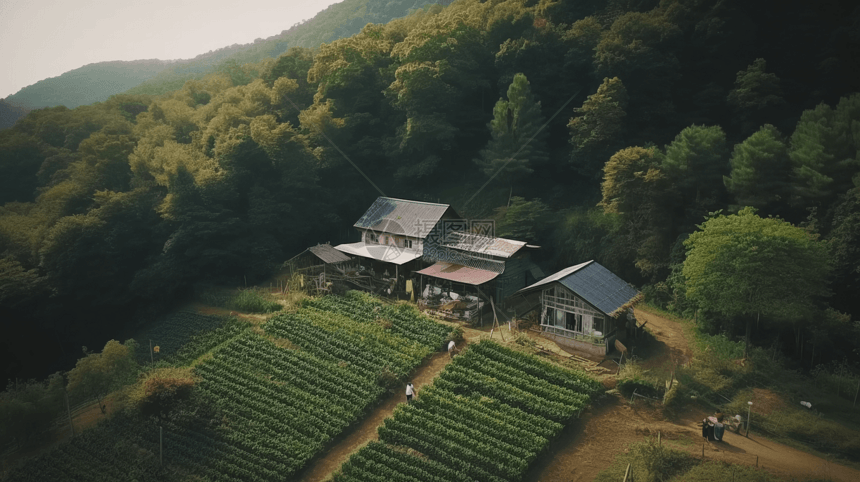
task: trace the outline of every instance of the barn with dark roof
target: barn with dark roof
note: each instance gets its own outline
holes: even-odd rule
[[[588,261],[562,270],[518,291],[517,294],[533,299],[540,309],[540,324],[543,335],[560,344],[598,355],[608,354],[624,328],[630,308],[641,299],[641,294],[629,284],[595,261]]]

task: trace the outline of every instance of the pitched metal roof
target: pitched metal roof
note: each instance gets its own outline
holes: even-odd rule
[[[450,209],[450,205],[406,200],[384,197],[378,197],[368,210],[353,226],[357,227],[382,232],[420,238],[425,238],[442,217],[446,211]]]
[[[446,262],[438,262],[416,273],[420,274],[465,284],[476,285],[480,285],[489,281],[499,276],[499,273]]]
[[[445,262],[465,266],[472,268],[495,272],[500,274],[505,271],[505,261],[493,259],[487,256],[451,249],[444,246],[433,245],[425,242],[423,253],[423,259],[432,262]]]
[[[363,242],[355,242],[357,243],[342,244],[333,248],[336,250],[353,255],[399,265],[406,263],[421,256],[421,252],[399,248],[393,245],[380,245],[372,244],[368,245]]]
[[[640,296],[637,290],[600,264],[593,261],[588,262],[566,268],[540,281],[520,290],[518,294],[545,286],[553,282],[558,282],[607,315],[614,316],[615,312],[636,299]]]
[[[321,244],[319,245],[308,248],[309,251],[324,262],[328,264],[340,263],[341,262],[350,261],[350,257],[337,250],[329,244]]]
[[[448,233],[443,243],[446,247],[500,257],[509,258],[519,250],[526,245],[526,242],[502,238],[492,237],[471,233],[467,233],[460,231],[453,231]]]

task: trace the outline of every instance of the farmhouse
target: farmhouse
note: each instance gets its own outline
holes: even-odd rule
[[[538,247],[529,245],[526,242],[455,230],[446,233],[436,244],[426,244],[423,260],[431,265],[417,272],[421,277],[421,304],[428,309],[451,307],[457,318],[474,319],[491,299],[500,305],[519,289],[543,277],[543,272],[529,258],[529,251]]]
[[[406,295],[416,299],[426,308],[437,309],[457,318],[472,319],[483,309],[489,309],[490,298],[500,304],[519,289],[543,277],[543,273],[529,258],[529,251],[538,248],[522,241],[493,237],[492,223],[462,219],[449,205],[383,197],[379,197],[353,226],[360,232],[360,241],[332,246],[337,253],[354,258],[355,263],[338,266],[325,278],[346,282],[359,288],[390,295]]]
[[[589,261],[562,270],[518,291],[517,294],[531,299],[532,305],[538,304],[540,311],[540,323],[542,334],[559,344],[598,355],[609,354],[617,338],[623,340],[628,319],[632,320],[631,308],[642,296],[631,286],[603,266],[593,261]]]
[[[353,226],[360,231],[360,242],[343,244],[333,247],[340,252],[360,259],[361,271],[370,277],[371,282],[375,279],[385,285],[388,293],[405,290],[407,281],[412,277],[412,273],[422,267],[420,260],[428,238],[438,237],[443,230],[443,221],[455,222],[460,218],[448,204],[430,203],[384,197],[379,197]]]

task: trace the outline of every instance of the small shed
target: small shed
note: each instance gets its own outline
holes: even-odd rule
[[[323,270],[326,265],[334,266],[342,270],[347,265],[352,261],[351,257],[337,250],[329,244],[320,244],[308,248],[285,263],[291,266],[295,271],[304,271],[308,270],[312,271],[316,269]]]
[[[643,297],[637,290],[606,268],[592,260],[562,270],[518,291],[517,294],[532,299],[532,304],[538,304],[540,311],[540,325],[542,334],[559,344],[597,355],[608,355],[625,327],[630,308]]]

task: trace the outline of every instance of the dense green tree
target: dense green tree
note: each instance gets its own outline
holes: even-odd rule
[[[571,118],[568,124],[571,134],[570,142],[574,147],[570,158],[577,171],[588,177],[596,177],[602,172],[602,168],[609,156],[618,149],[628,100],[627,91],[620,79],[616,77],[611,79],[605,78],[595,94],[590,95],[580,108],[573,109],[578,116]]]
[[[0,443],[7,445],[14,445],[20,448],[45,438],[54,424],[56,419],[65,408],[64,403],[64,381],[58,372],[44,381],[9,381],[9,385],[4,391],[0,392]]]
[[[631,130],[640,136],[654,132],[657,123],[668,122],[675,114],[675,108],[671,96],[673,87],[680,77],[680,64],[676,54],[681,45],[682,31],[662,14],[658,8],[648,12],[627,12],[615,19],[608,31],[603,34],[599,43],[595,48],[593,65],[598,78],[618,77],[623,81],[631,100],[628,112],[628,120],[635,128]],[[651,136],[639,137],[643,142]]]
[[[35,192],[37,185],[36,175],[45,159],[42,149],[36,138],[11,130],[0,131],[0,151],[3,155],[0,159],[0,203],[16,201],[21,202],[32,201],[35,197]]]
[[[856,94],[842,98],[835,109],[825,104],[820,104],[813,109],[804,111],[790,140],[790,155],[794,168],[795,184],[799,198],[796,202],[802,205],[822,205],[830,202],[838,195],[851,188],[851,179],[860,169],[860,136],[857,131],[860,124],[860,94]]]
[[[619,234],[621,238],[620,249],[628,253],[634,253],[635,263],[642,273],[654,277],[662,269],[668,267],[668,252],[664,249],[671,241],[673,235],[671,214],[667,200],[669,188],[667,177],[662,168],[664,154],[658,148],[629,147],[619,151],[612,156],[604,168],[604,180],[602,184],[602,199],[599,204],[607,214],[620,214],[623,227]]]
[[[835,293],[834,308],[856,314],[860,308],[860,300],[856,295],[860,287],[860,176],[855,176],[853,188],[840,197],[840,201],[833,210],[831,223],[832,227],[827,237],[834,262],[834,271],[835,277],[832,287]]]
[[[663,162],[664,169],[673,179],[674,183],[681,193],[685,202],[701,202],[704,198],[715,197],[721,185],[722,177],[728,170],[726,138],[725,134],[719,126],[690,126],[681,131],[670,144],[666,147]]]
[[[530,90],[528,81],[524,75],[517,73],[507,92],[507,100],[501,98],[496,104],[493,111],[494,117],[488,126],[491,132],[492,138],[485,149],[481,151],[481,158],[475,161],[489,178],[497,177],[512,184],[515,179],[532,172],[536,166],[547,160],[548,156],[546,145],[547,131],[542,129],[545,122],[540,109],[540,101],[536,101]]]
[[[775,74],[766,72],[766,60],[758,58],[746,70],[738,72],[735,82],[735,88],[729,92],[727,99],[734,111],[743,133],[748,134],[763,122],[776,122],[775,117],[785,103],[780,85],[780,80]]]
[[[545,229],[546,223],[549,213],[547,206],[538,198],[528,201],[521,197],[513,196],[508,206],[497,208],[496,213],[496,236],[522,240],[533,243],[540,242],[541,231]]]
[[[137,344],[134,340],[127,340],[124,344],[114,340],[109,340],[100,353],[88,352],[84,346],[84,357],[78,360],[75,367],[68,374],[68,384],[67,388],[71,395],[79,401],[97,398],[103,414],[105,410],[101,401],[109,392],[123,385],[134,381],[139,369],[134,354]]]
[[[791,191],[791,167],[787,147],[780,132],[771,125],[767,124],[742,142],[735,145],[730,161],[731,165],[731,174],[724,177],[724,183],[728,191],[733,195],[738,206],[750,206],[760,209],[772,207],[777,203],[784,203],[789,199]]]
[[[713,217],[702,224],[700,230],[690,235],[685,244],[688,250],[682,273],[686,281],[686,296],[702,308],[728,316],[743,316],[747,317],[745,357],[749,349],[751,318],[763,315],[780,320],[796,319],[811,313],[819,300],[828,294],[827,288],[832,266],[826,246],[806,231],[778,218],[760,218],[753,208],[747,207],[734,215]]]

